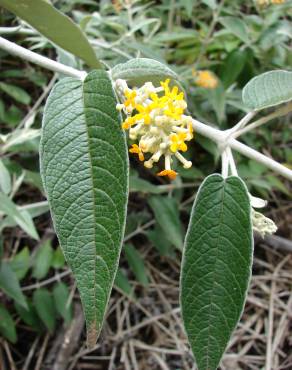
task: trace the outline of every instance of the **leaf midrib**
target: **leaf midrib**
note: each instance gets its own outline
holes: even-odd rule
[[[91,154],[90,140],[90,136],[88,128],[86,113],[85,111],[86,111],[84,88],[84,87],[86,80],[82,83],[82,98],[84,110],[84,118],[86,130],[87,144],[88,154],[90,165],[89,172],[90,170],[90,177],[92,188],[91,186],[92,192],[93,206],[93,210],[94,220],[96,220],[97,219],[95,199],[94,190],[93,166],[93,162]],[[96,301],[96,259],[97,255],[96,250],[96,246],[97,242],[96,237],[97,230],[95,221],[93,222],[94,236],[94,297],[94,305]],[[95,329],[96,331],[97,314],[96,310],[94,310],[94,321]],[[91,331],[91,327],[90,327],[86,329],[90,331]],[[92,325],[92,323],[89,324]]]
[[[209,360],[210,340],[210,326],[212,310],[213,300],[213,296],[215,284],[215,278],[217,274],[217,264],[216,262],[218,258],[219,250],[219,242],[221,239],[222,220],[223,214],[224,205],[225,193],[225,187],[226,181],[227,180],[223,179],[223,185],[220,190],[222,192],[221,201],[220,213],[219,222],[220,222],[219,227],[219,231],[216,246],[216,254],[215,259],[213,265],[214,270],[212,275],[213,277],[212,287],[209,306],[210,304],[209,312],[208,327],[208,331],[207,352],[207,357],[206,355],[207,361],[207,369],[205,370],[209,369]]]

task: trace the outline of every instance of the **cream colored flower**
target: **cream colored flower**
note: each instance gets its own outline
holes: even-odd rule
[[[150,82],[146,82],[142,87],[138,88],[130,89],[125,80],[117,80],[116,85],[117,91],[123,103],[117,105],[117,109],[122,111],[126,114],[126,118],[122,124],[122,128],[129,131],[129,137],[133,140],[137,140],[138,144],[133,144],[129,151],[138,155],[141,161],[145,160],[144,154],[150,153],[152,155],[143,163],[146,168],[152,168],[154,163],[159,161],[161,157],[164,157],[164,165],[165,169],[159,172],[157,176],[166,176],[172,180],[176,178],[177,173],[171,169],[172,157],[173,155],[183,164],[184,168],[190,168],[192,163],[186,160],[179,151],[185,152],[187,149],[186,141],[190,141],[193,137],[192,119],[190,116],[184,115],[184,111],[187,107],[183,92],[180,92],[178,86],[170,87],[170,80],[168,79],[160,83],[160,87],[156,87]]]

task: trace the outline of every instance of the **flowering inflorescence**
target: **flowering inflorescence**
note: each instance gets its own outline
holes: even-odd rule
[[[148,168],[152,168],[154,163],[159,161],[162,156],[164,156],[165,162],[165,168],[156,175],[161,176],[166,176],[172,180],[176,178],[177,173],[171,169],[172,157],[173,155],[183,164],[184,168],[190,168],[192,163],[184,158],[180,152],[184,152],[188,149],[186,142],[193,138],[192,117],[183,114],[188,105],[184,99],[184,93],[179,91],[178,86],[170,87],[170,79],[161,82],[159,87],[155,87],[151,82],[146,82],[142,87],[138,88],[130,89],[125,80],[116,80],[117,91],[123,103],[117,105],[117,109],[123,111],[127,116],[125,120],[122,124],[122,128],[129,131],[129,136],[131,140],[137,140],[139,144],[133,144],[129,151],[138,155],[139,160],[144,162],[144,166]],[[145,154],[151,153],[150,159],[145,160]]]
[[[285,0],[256,0],[256,3],[260,6],[267,6],[273,4],[281,4],[285,3]]]
[[[251,203],[251,214],[253,230],[258,232],[262,237],[275,233],[277,231],[277,227],[273,221],[259,212],[254,209],[257,208],[262,208],[266,206],[267,202],[264,200],[260,198],[254,197],[249,194]]]
[[[215,89],[218,85],[218,80],[212,72],[208,70],[200,70],[198,71],[194,69],[192,70],[192,74],[195,80],[195,84],[200,87],[208,89]]]

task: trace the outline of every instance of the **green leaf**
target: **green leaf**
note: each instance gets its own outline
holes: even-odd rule
[[[19,280],[23,279],[26,275],[30,267],[30,255],[28,247],[24,247],[23,249],[14,256],[10,263],[10,266]]]
[[[101,70],[89,73],[83,82],[71,78],[63,79],[54,87],[47,102],[43,122],[43,131],[40,149],[41,172],[55,227],[63,252],[77,282],[87,323],[88,342],[89,346],[94,346],[101,327],[118,264],[124,231],[128,190],[128,157],[125,136],[121,128],[121,120],[116,108],[116,101],[111,82],[106,72]]]
[[[7,339],[11,342],[16,344],[17,339],[17,335],[14,321],[11,315],[10,314],[3,305],[0,304],[0,333]]]
[[[31,328],[36,331],[40,332],[43,328],[42,322],[40,320],[38,316],[35,308],[31,301],[28,298],[27,302],[28,306],[28,309],[26,309],[16,303],[15,304],[15,308],[18,314],[25,324],[26,324]]]
[[[185,247],[182,264],[181,283],[181,299],[182,315],[185,327],[199,370],[213,370],[217,368],[232,333],[242,313],[251,272],[253,244],[250,211],[250,204],[247,190],[245,185],[239,177],[230,177],[224,180],[221,175],[215,174],[207,177],[199,189],[193,208],[185,243]]]
[[[181,250],[183,245],[183,240],[180,220],[179,217],[179,210],[176,202],[173,198],[160,196],[153,196],[148,199],[149,204],[153,211],[157,222],[161,227],[167,239],[176,247]]]
[[[130,192],[136,192],[147,193],[158,194],[162,192],[160,188],[156,185],[154,185],[149,182],[145,180],[134,176],[130,176],[129,180]]]
[[[53,256],[53,249],[52,249],[50,240],[48,240],[40,246],[36,253],[33,263],[33,269],[32,276],[37,279],[43,279],[47,275],[50,268]]]
[[[29,214],[23,215],[18,209],[15,204],[11,201],[9,197],[3,193],[0,192],[0,211],[4,212],[4,213],[15,221],[26,233],[32,237],[37,240],[39,240],[39,238],[37,232],[35,228],[32,220]]]
[[[133,296],[133,288],[130,283],[127,277],[121,269],[119,268],[116,275],[114,285],[118,288],[128,296]]]
[[[243,90],[242,94],[242,98],[245,105],[249,108],[253,110],[258,110],[269,107],[277,105],[292,100],[292,72],[281,70],[277,70],[273,71],[267,72],[255,77],[247,83]]]
[[[62,282],[60,282],[54,286],[53,293],[53,295],[57,312],[64,318],[66,324],[68,324],[71,322],[73,313],[72,310],[72,304],[73,303],[69,302],[69,297],[70,293],[68,288],[67,285]]]
[[[0,89],[8,95],[18,102],[19,102],[26,105],[30,104],[31,99],[27,92],[21,88],[17,86],[9,84],[2,82],[0,82]],[[0,4],[1,4],[1,0],[0,0]]]
[[[128,262],[134,274],[137,279],[142,285],[147,286],[149,282],[148,279],[144,262],[142,257],[138,251],[131,245],[125,245],[124,248],[125,254]]]
[[[241,40],[245,43],[248,44],[250,43],[250,40],[248,36],[248,30],[246,25],[244,21],[237,17],[229,16],[225,16],[227,17],[221,17],[219,20],[222,25]]]
[[[112,68],[111,73],[113,80],[122,79],[126,80],[128,84],[136,86],[140,86],[147,82],[151,81],[155,85],[159,85],[160,81],[169,78],[176,81],[178,78],[177,74],[165,65],[155,60],[146,58],[135,58],[137,59],[132,59],[125,63],[119,64]]]
[[[54,251],[53,256],[51,266],[56,269],[60,269],[60,268],[64,267],[65,261],[64,255],[60,247],[59,247]]]
[[[24,296],[22,292],[16,275],[11,268],[8,262],[3,261],[0,266],[0,289],[2,289],[7,295],[13,299],[18,303],[25,308],[27,308],[27,304]]]
[[[10,174],[8,170],[1,159],[0,160],[0,190],[2,190],[4,194],[9,194],[11,190],[11,179]]]
[[[147,236],[150,241],[162,256],[174,256],[174,248],[171,242],[167,239],[166,234],[163,230],[159,225],[155,225],[155,226],[152,230],[148,230],[146,233]]]
[[[54,304],[54,301],[52,296],[48,290],[43,288],[42,288],[35,290],[33,296],[33,303],[38,315],[46,327],[49,331],[51,333],[54,331],[56,323],[56,312]]]
[[[230,54],[228,56],[223,62],[222,69],[221,67],[220,73],[221,79],[225,89],[229,87],[232,83],[236,82],[236,80],[239,75],[242,71],[246,63],[247,57],[247,51],[243,50],[238,49],[240,50],[235,50]]]
[[[56,9],[47,0],[0,0],[0,5],[12,12],[24,20],[55,44],[84,60],[88,65],[94,68],[102,68],[96,57],[95,53],[88,40],[78,25],[77,25],[68,17]]]

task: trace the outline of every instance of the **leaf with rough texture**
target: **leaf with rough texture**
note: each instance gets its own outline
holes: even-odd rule
[[[50,206],[55,228],[66,259],[76,279],[82,302],[87,325],[88,346],[93,346],[100,331],[118,264],[124,231],[128,190],[128,157],[125,136],[121,128],[121,120],[116,108],[116,100],[110,79],[105,71],[100,70],[89,73],[84,82],[70,78],[62,79],[52,90],[45,109],[40,153],[42,177]]]
[[[165,65],[155,60],[147,58],[135,58],[137,59],[132,59],[125,63],[119,64],[112,68],[111,73],[113,80],[121,79],[126,80],[128,84],[136,86],[140,86],[147,82],[151,81],[155,85],[159,85],[160,81],[169,78],[176,81],[178,78],[177,74]]]
[[[78,25],[77,25],[67,16],[56,9],[47,0],[0,0],[0,5],[12,12],[28,23],[51,41],[74,55],[79,57],[85,61],[90,66],[94,68],[102,68],[96,57],[95,53],[87,38]]]
[[[241,315],[243,309],[251,273],[253,244],[250,211],[250,204],[247,190],[245,185],[239,177],[229,177],[225,180],[221,175],[215,174],[207,177],[199,189],[193,208],[185,243],[185,247],[182,264],[181,283],[181,305],[184,324],[199,370],[216,370],[218,365],[234,329]]]
[[[281,70],[276,70],[274,71],[267,72],[255,77],[247,83],[243,90],[242,97],[244,104],[249,108],[254,110],[258,110],[276,105],[287,102],[292,100],[292,72]]]

